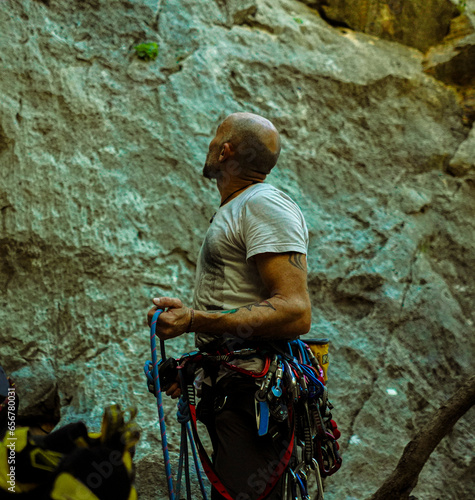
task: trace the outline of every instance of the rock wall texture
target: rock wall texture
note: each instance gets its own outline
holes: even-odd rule
[[[439,42],[447,35],[451,19],[457,17],[463,9],[464,2],[445,0],[426,0],[422,2],[418,0],[354,0],[350,2],[343,0],[303,0],[303,3],[318,9],[324,18],[333,24],[347,27],[386,39],[395,40],[424,51]]]
[[[475,134],[471,128],[475,115],[473,48],[474,1],[468,1],[463,20],[448,2],[431,0],[435,10],[424,13],[437,37],[386,31],[383,40],[369,34],[360,25],[330,26],[313,3],[290,0],[175,1],[139,0],[1,0],[0,11],[0,364],[17,378],[24,418],[53,419],[58,412],[63,423],[82,418],[96,429],[105,404],[137,405],[143,434],[137,453],[139,491],[142,499],[165,498],[155,404],[143,381],[142,365],[150,355],[145,315],[153,295],[174,295],[190,302],[197,253],[209,219],[219,202],[215,187],[200,176],[208,144],[218,123],[231,111],[249,110],[271,118],[283,136],[283,153],[268,181],[289,194],[301,205],[310,229],[309,282],[313,305],[312,336],[327,336],[332,340],[329,388],[343,435],[344,468],[325,485],[328,500],[366,499],[394,467],[404,447],[433,410],[445,401],[473,370],[475,306]],[[475,498],[474,426],[475,416],[472,409],[431,455],[414,493],[419,500]],[[147,62],[136,57],[134,45],[151,41],[159,44],[158,58]],[[166,401],[172,453],[177,451],[179,438],[173,403]],[[193,349],[193,339],[188,335],[169,344],[170,355]],[[443,19],[435,15],[439,8],[451,13]],[[326,2],[335,12],[344,2]],[[422,2],[391,2],[407,6]]]

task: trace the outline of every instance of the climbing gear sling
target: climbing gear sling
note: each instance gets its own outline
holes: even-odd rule
[[[203,400],[197,408],[194,381],[196,370],[202,368],[215,386],[219,366],[223,366],[241,377],[248,377],[255,381],[255,400],[256,428],[259,436],[274,435],[278,426],[287,422],[289,431],[288,445],[259,499],[264,499],[272,490],[283,474],[288,498],[309,498],[307,487],[309,471],[315,471],[319,498],[323,498],[322,478],[334,474],[340,467],[342,462],[337,441],[340,434],[331,412],[333,407],[329,401],[324,378],[326,374],[310,346],[301,340],[286,342],[252,342],[235,351],[224,345],[211,347],[206,346],[199,351],[184,354],[180,359],[166,358],[164,342],[160,342],[162,360],[157,361],[155,333],[157,320],[162,310],[157,310],[152,319],[151,337],[152,362],[146,361],[144,368],[149,389],[157,397],[164,458],[170,499],[179,498],[184,463],[186,478],[188,468],[187,438],[192,449],[195,468],[203,498],[207,499],[196,454],[197,449],[204,470],[212,486],[226,499],[234,500],[216,473],[212,463],[200,439],[197,427],[197,420],[206,421],[206,411],[218,411],[227,404],[226,395],[207,404],[207,408],[201,408]],[[178,404],[178,418],[182,425],[182,440],[176,489],[174,493],[170,464],[160,385],[177,379],[177,373],[181,382],[182,396]],[[244,359],[259,356],[263,361],[263,370],[257,374],[230,363],[236,359]],[[314,340],[312,344],[323,345],[328,359],[328,340]],[[190,494],[189,479],[186,479],[187,498]]]

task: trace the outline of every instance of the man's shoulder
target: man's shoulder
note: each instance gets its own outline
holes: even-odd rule
[[[270,184],[266,183],[261,183],[252,190],[243,202],[246,207],[260,209],[264,209],[268,207],[277,206],[284,208],[300,210],[297,203],[288,195],[284,192]]]

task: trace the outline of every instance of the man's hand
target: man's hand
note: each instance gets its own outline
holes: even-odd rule
[[[176,382],[175,382],[167,388],[166,393],[169,396],[173,399],[178,399],[181,395],[181,389],[178,381]]]
[[[165,340],[179,336],[186,332],[191,319],[191,309],[182,305],[181,299],[166,297],[152,299],[155,306],[148,311],[148,324],[151,325],[152,318],[157,309],[163,309],[164,312],[161,313],[157,321],[156,335],[162,340]]]

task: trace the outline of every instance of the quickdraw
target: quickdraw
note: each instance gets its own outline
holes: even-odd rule
[[[196,398],[194,384],[194,374],[197,368],[212,363],[254,378],[256,382],[255,405],[257,433],[262,436],[270,432],[272,422],[289,422],[290,434],[289,444],[275,472],[258,500],[265,499],[284,473],[288,499],[309,498],[307,486],[309,473],[313,471],[316,476],[318,494],[317,499],[323,499],[323,489],[322,478],[333,474],[340,468],[342,461],[337,440],[341,435],[331,414],[332,406],[329,401],[325,382],[326,372],[323,368],[321,359],[317,359],[309,345],[299,339],[284,344],[268,343],[264,346],[248,348],[231,351],[225,348],[188,353],[175,360],[166,358],[164,343],[160,343],[162,360],[156,361],[155,329],[156,321],[162,310],[157,310],[152,320],[151,337],[152,360],[145,363],[144,369],[149,389],[157,397],[162,437],[162,444],[170,499],[179,498],[184,468],[187,494],[188,499],[191,494],[189,474],[188,441],[192,452],[194,464],[203,498],[207,498],[197,455],[212,486],[226,499],[234,500],[217,475],[201,441],[197,429]],[[167,445],[160,386],[176,380],[178,373],[180,377],[182,396],[178,404],[178,420],[182,425],[180,455],[176,486],[174,493]],[[234,365],[230,361],[258,355],[265,363],[259,374]]]

